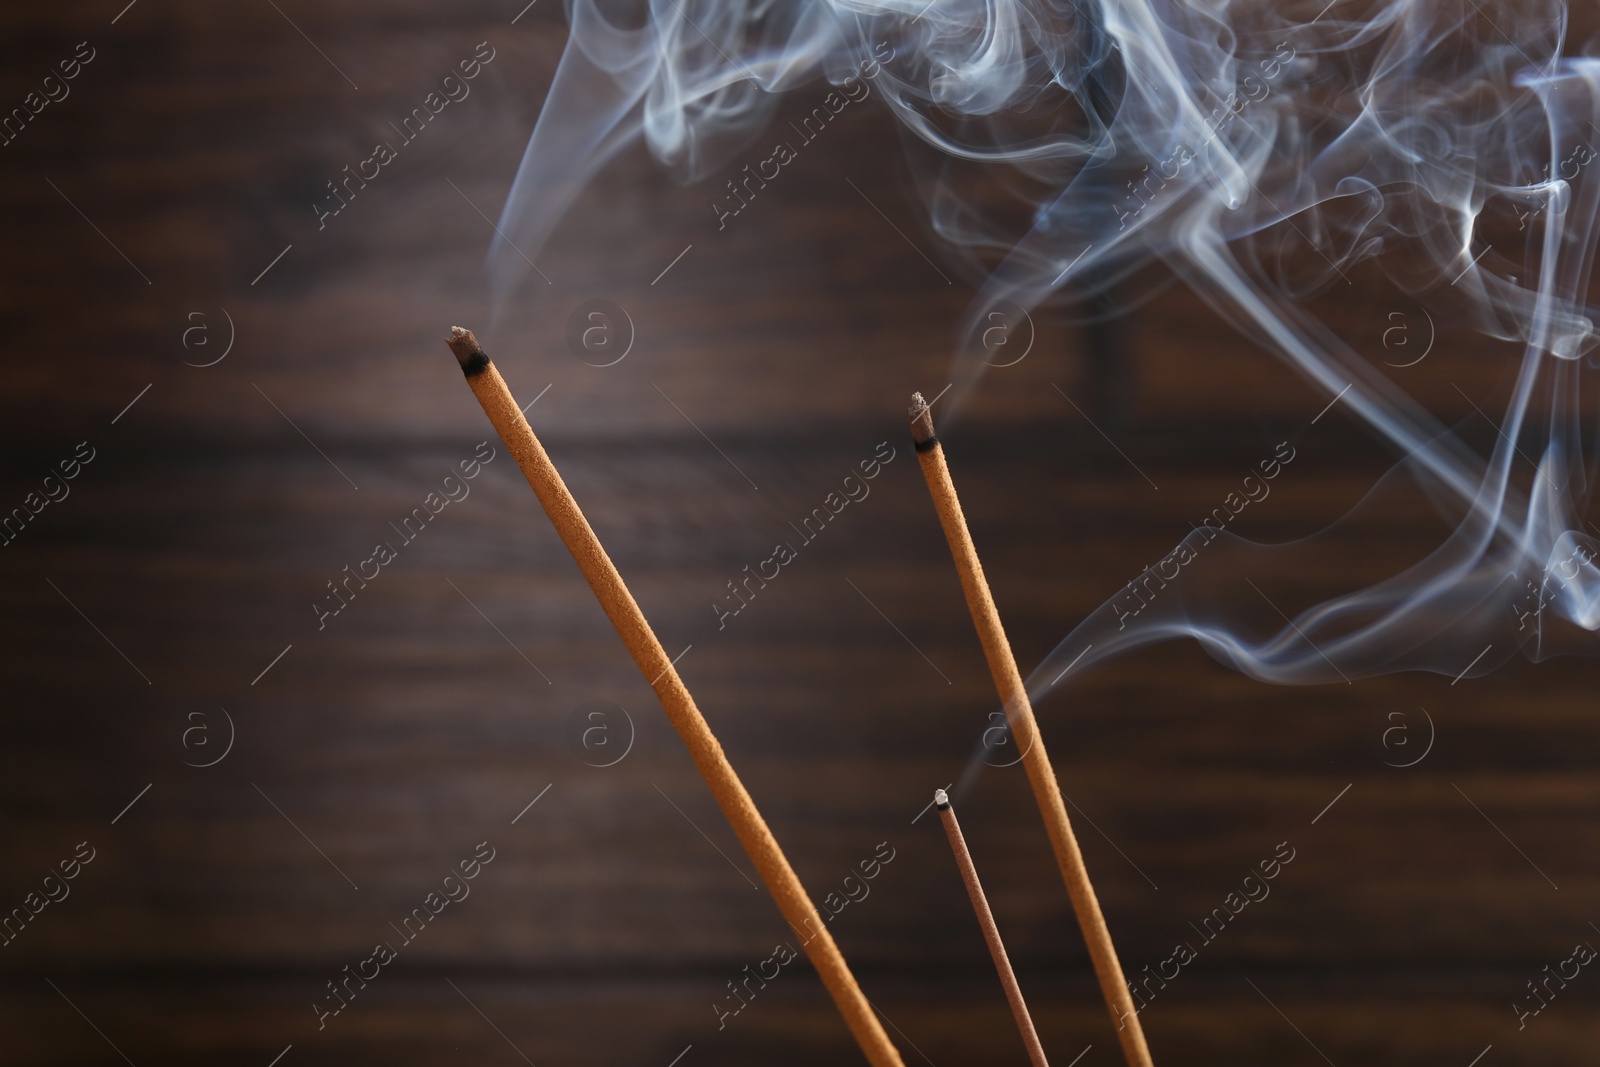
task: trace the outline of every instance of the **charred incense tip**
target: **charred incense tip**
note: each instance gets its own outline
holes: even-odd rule
[[[949,798],[945,790],[941,788],[935,790],[934,797],[934,804],[937,809],[941,811],[949,809],[951,807]]]
[[[451,328],[451,336],[445,341],[455,355],[465,376],[469,378],[481,373],[489,366],[490,360],[487,354],[469,329],[457,326]]]
[[[912,394],[913,403],[908,409],[915,449],[919,452],[926,452],[937,446],[938,442],[935,434],[931,417],[931,408],[920,392]]]

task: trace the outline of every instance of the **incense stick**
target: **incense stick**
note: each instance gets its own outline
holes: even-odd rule
[[[628,651],[650,685],[782,913],[796,933],[807,928],[813,933],[802,945],[872,1067],[903,1067],[901,1058],[889,1040],[822,919],[623,580],[519,408],[503,378],[470,331],[456,326],[447,340],[473,392],[518,465]]]
[[[1120,964],[1065,807],[1061,791],[1038,730],[1033,710],[977,555],[926,402],[918,392],[908,412],[917,455],[960,577],[961,584],[1015,742],[1024,748],[1022,760],[1109,1011],[1127,1062],[1134,1067],[1153,1067],[1150,1053]]]
[[[1016,978],[953,808],[945,791],[939,788],[935,793],[935,806],[938,810],[953,852],[1030,1060],[1035,1067],[1048,1067],[1048,1062]]]

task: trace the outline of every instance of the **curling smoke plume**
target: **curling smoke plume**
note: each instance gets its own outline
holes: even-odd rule
[[[1271,490],[1268,464],[1289,463],[1281,449],[1175,548],[1072,631],[1028,681],[1037,700],[1072,670],[1152,641],[1192,636],[1216,658],[1260,680],[1322,684],[1406,669],[1480,676],[1513,655],[1592,650],[1600,616],[1600,574],[1583,520],[1592,474],[1580,435],[1579,383],[1596,335],[1587,301],[1600,193],[1600,60],[1574,55],[1565,7],[1555,0],[1315,0],[1308,4],[1109,0],[660,0],[618,5],[569,0],[570,39],[499,223],[510,243],[531,254],[591,174],[637,137],[683,180],[704,178],[759,138],[783,92],[820,77],[839,87],[869,83],[928,161],[918,185],[931,226],[980,288],[956,346],[957,397],[982,372],[981,325],[996,306],[1035,307],[1071,283],[1077,293],[1101,291],[1158,260],[1236,329],[1291,364],[1393,445],[1401,461],[1354,513],[1319,537],[1285,546],[1253,546],[1225,529],[1228,518]],[[1435,313],[1520,350],[1520,369],[1487,460],[1299,306],[1364,263]],[[1310,607],[1251,575],[1326,572],[1329,547],[1394,497],[1425,498],[1440,521],[1440,547],[1397,575]],[[502,240],[490,251],[491,275],[502,300],[519,282],[524,260]]]

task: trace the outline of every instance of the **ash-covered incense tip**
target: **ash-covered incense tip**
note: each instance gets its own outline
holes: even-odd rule
[[[490,365],[490,359],[471,330],[454,325],[451,329],[451,336],[445,341],[455,355],[465,376],[470,378],[480,373]]]
[[[947,794],[945,790],[941,788],[935,790],[934,799],[935,807],[939,810],[947,810],[950,806],[950,802]]]
[[[931,407],[919,391],[912,394],[913,403],[908,409],[914,443],[918,452],[928,451],[938,444],[931,418]]]

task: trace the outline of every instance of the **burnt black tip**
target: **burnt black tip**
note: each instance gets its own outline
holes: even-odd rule
[[[445,341],[456,357],[465,376],[470,378],[482,373],[490,364],[490,359],[471,331],[461,327],[452,327],[452,335]]]
[[[937,810],[943,811],[948,810],[951,806],[948,795],[943,789],[936,790],[934,804]]]
[[[913,403],[908,409],[912,437],[917,453],[924,453],[938,446],[929,404],[920,393],[913,393],[912,398]]]

